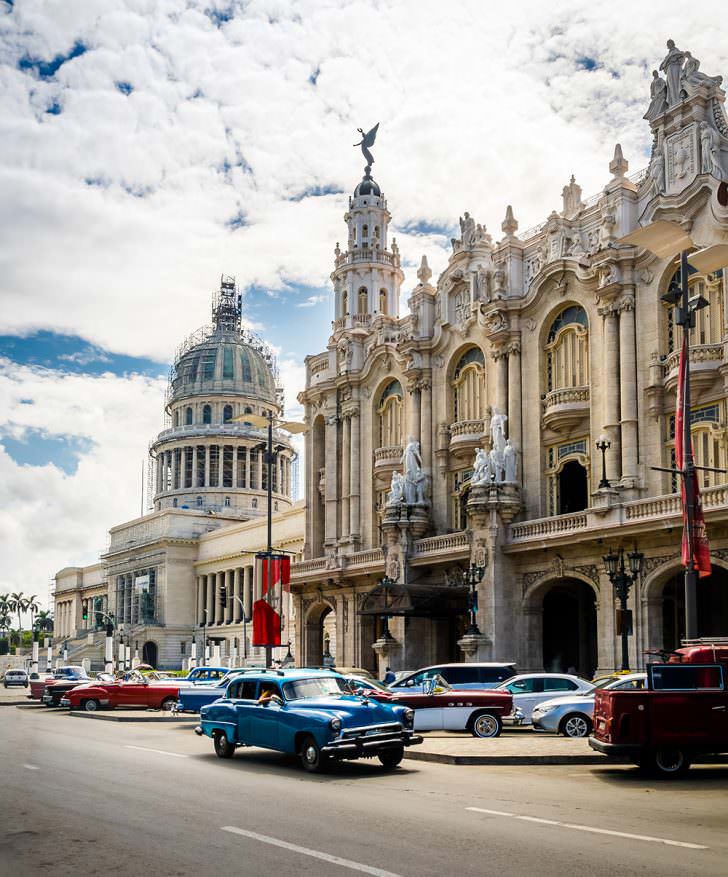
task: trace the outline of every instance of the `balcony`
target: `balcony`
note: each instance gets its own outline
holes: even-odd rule
[[[470,555],[470,534],[465,531],[459,531],[420,539],[414,541],[414,553],[411,561],[412,565],[431,563],[440,559],[451,561],[458,559],[467,559]]]
[[[697,390],[711,385],[713,381],[718,375],[718,368],[723,362],[723,343],[696,345],[690,348],[690,371],[691,387]],[[680,350],[675,350],[666,357],[663,363],[665,386],[668,391],[674,391],[677,385]]]
[[[400,444],[396,446],[387,446],[374,449],[374,465],[375,471],[384,470],[392,470],[399,466],[403,452],[403,448]]]
[[[559,388],[546,394],[542,401],[543,409],[543,427],[557,432],[563,429],[569,429],[579,423],[583,418],[588,417],[590,401],[590,390],[589,386]]]
[[[449,445],[450,453],[461,458],[472,457],[476,449],[482,446],[485,428],[483,419],[465,420],[456,422],[450,425],[450,441]]]

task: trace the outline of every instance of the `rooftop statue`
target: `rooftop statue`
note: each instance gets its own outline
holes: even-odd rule
[[[667,88],[667,101],[669,106],[673,106],[679,102],[681,98],[681,81],[682,66],[685,59],[684,53],[677,49],[673,40],[669,39],[667,43],[668,52],[660,65],[659,69],[665,72]]]
[[[374,161],[373,155],[371,154],[370,149],[374,144],[379,126],[378,122],[370,131],[365,134],[362,128],[357,129],[362,136],[362,140],[353,146],[361,146],[362,152],[366,161],[367,167],[370,169]]]
[[[651,101],[647,111],[643,118],[649,121],[662,115],[667,108],[667,83],[659,75],[658,70],[653,70],[652,73],[653,78],[650,85],[650,91]]]

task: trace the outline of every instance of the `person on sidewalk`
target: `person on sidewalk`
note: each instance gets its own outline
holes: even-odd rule
[[[395,681],[396,677],[394,673],[388,665],[385,669],[385,675],[383,681],[384,685],[389,685]]]

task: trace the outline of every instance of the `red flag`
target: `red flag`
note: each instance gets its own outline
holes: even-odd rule
[[[282,593],[290,591],[290,557],[286,555],[278,555],[258,554],[256,558],[255,574],[261,598],[253,603],[253,636],[252,645],[257,646],[281,646],[282,610]]]
[[[681,492],[683,516],[682,563],[687,566],[690,557],[690,547],[692,543],[693,562],[700,578],[711,574],[710,550],[700,494],[697,470],[693,470],[691,479],[692,495],[692,508],[687,510],[685,478],[681,477]],[[679,470],[683,470],[685,463],[685,451],[683,437],[686,419],[685,404],[685,385],[687,366],[687,338],[684,334],[679,361],[679,366],[675,428],[675,447],[676,465]],[[692,437],[690,443],[690,453],[692,457]]]
[[[257,646],[281,646],[281,616],[262,598],[253,604],[253,630],[252,645]]]

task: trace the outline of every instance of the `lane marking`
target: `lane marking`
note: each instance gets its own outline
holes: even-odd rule
[[[645,835],[630,833],[584,825],[564,822],[541,818],[475,807],[466,807],[467,811],[510,817],[518,820],[566,828],[574,830],[606,835],[634,840],[638,840],[691,849],[701,850],[710,849],[706,846],[698,844]]]
[[[23,764],[23,767],[29,770],[38,770],[41,769],[37,766],[30,764]]]
[[[139,746],[131,745],[125,745],[124,749],[125,748],[155,753],[169,756],[173,757],[184,758],[190,757],[187,755],[158,749]]]
[[[349,869],[354,870],[378,877],[401,877],[401,876],[388,871],[304,847],[254,832],[231,826],[223,826],[221,830],[265,843],[294,852],[298,853]]]

